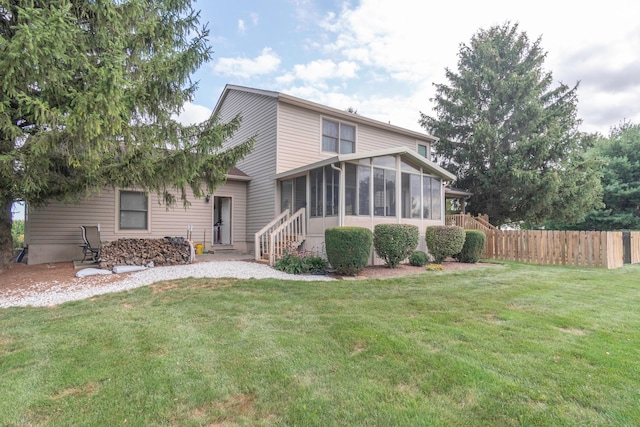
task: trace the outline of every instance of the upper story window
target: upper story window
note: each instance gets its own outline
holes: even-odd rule
[[[322,120],[322,150],[325,151],[338,153],[342,154],[355,152],[355,126],[325,119]]]
[[[417,150],[418,154],[426,158],[428,158],[428,149],[427,145],[421,144],[417,144]]]
[[[148,198],[146,193],[135,191],[120,191],[119,218],[119,223],[120,229],[147,230],[148,228]]]

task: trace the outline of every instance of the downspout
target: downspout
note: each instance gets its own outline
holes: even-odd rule
[[[336,170],[340,172],[339,179],[339,216],[338,214],[339,220],[339,226],[344,226],[344,213],[345,191],[345,185],[343,177],[343,169],[336,166],[332,163],[331,165],[332,169]],[[342,167],[344,167],[344,163],[341,163]]]

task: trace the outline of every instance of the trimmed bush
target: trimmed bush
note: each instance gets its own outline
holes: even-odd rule
[[[428,255],[425,252],[421,251],[415,251],[410,255],[409,260],[409,264],[413,266],[417,266],[420,267],[424,266],[428,263],[429,259]]]
[[[413,253],[419,241],[419,230],[417,226],[405,224],[379,224],[374,227],[373,238],[373,242],[374,248],[378,256],[383,259],[386,265],[391,268],[396,268],[402,260],[406,259],[409,255]]]
[[[484,232],[477,230],[466,230],[466,238],[462,250],[453,257],[459,261],[465,263],[475,263],[479,261],[484,250],[486,239]]]
[[[373,235],[370,229],[359,227],[333,227],[325,230],[325,247],[328,261],[338,274],[353,276],[362,271],[368,263],[373,240]]]
[[[427,228],[425,236],[425,239],[429,252],[433,256],[435,264],[440,264],[448,257],[455,255],[461,251],[465,240],[465,231],[463,228],[456,226],[432,226]]]

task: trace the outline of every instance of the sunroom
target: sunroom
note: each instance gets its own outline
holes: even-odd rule
[[[290,171],[277,175],[280,211],[298,212],[301,208],[305,208],[306,237],[305,242],[307,249],[320,250],[324,240],[324,229],[335,226],[359,226],[373,229],[376,224],[387,223],[413,224],[419,227],[422,236],[427,226],[443,224],[445,204],[444,185],[455,178],[452,174],[415,152],[404,147],[365,153],[342,154]],[[424,244],[421,238],[422,250]]]

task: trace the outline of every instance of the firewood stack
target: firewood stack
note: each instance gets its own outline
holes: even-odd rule
[[[148,266],[151,262],[155,266],[161,266],[183,264],[189,263],[190,259],[190,247],[188,243],[185,239],[180,237],[174,238],[166,237],[162,239],[143,239],[127,238],[105,243],[102,247],[100,254],[99,263],[100,268],[109,269],[115,266],[129,265],[144,266]]]

